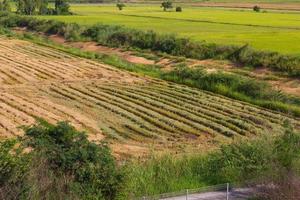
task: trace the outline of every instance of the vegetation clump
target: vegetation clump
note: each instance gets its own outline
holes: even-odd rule
[[[130,180],[128,184],[131,185],[133,191],[137,192],[135,196],[150,195],[173,191],[177,191],[187,188],[198,188],[202,186],[209,185],[219,184],[228,182],[237,184],[243,187],[252,187],[255,191],[256,196],[263,199],[274,199],[269,197],[274,197],[277,191],[281,192],[280,197],[275,199],[293,199],[300,189],[296,187],[295,180],[300,181],[299,167],[299,158],[300,134],[289,127],[286,127],[286,132],[270,139],[270,133],[259,138],[246,140],[238,140],[232,144],[221,146],[220,150],[215,151],[208,153],[179,157],[168,155],[153,157],[145,162],[136,163],[136,161],[127,167],[131,169],[129,176],[138,177]],[[265,187],[269,190],[261,190],[261,188],[256,188],[256,185],[268,185],[273,182],[275,187]],[[283,189],[283,183],[292,186],[288,189],[279,191],[279,189]],[[293,177],[293,179],[288,179],[288,177]]]
[[[253,7],[253,11],[258,12],[260,12],[260,7],[256,5]]]
[[[123,3],[117,3],[116,6],[119,10],[123,10],[123,9],[126,5]]]
[[[173,8],[173,4],[171,0],[166,0],[167,1],[163,1],[161,4],[161,9],[162,7],[164,11],[165,11],[169,10]]]
[[[43,15],[66,15],[71,14],[69,10],[69,4],[64,0],[55,0],[54,4],[55,6],[55,8],[54,9],[49,7],[48,4],[48,0],[36,0],[38,1],[32,0],[16,0],[16,6],[17,12],[18,14],[27,15],[36,15],[34,14]]]
[[[178,6],[176,8],[176,12],[182,12],[182,7]]]
[[[11,8],[9,0],[2,0],[4,1],[0,2],[0,11],[9,12],[11,11]]]
[[[55,0],[55,14],[58,15],[66,15],[70,14],[69,7],[70,7],[68,3],[67,4],[66,0]]]
[[[95,144],[89,141],[85,133],[77,131],[71,125],[66,122],[61,122],[56,125],[50,124],[44,121],[40,121],[39,123],[25,128],[25,135],[18,140],[7,140],[0,143],[0,196],[4,199],[97,199],[115,199],[117,192],[121,187],[120,183],[123,181],[123,176],[117,169],[115,161],[106,143]]]

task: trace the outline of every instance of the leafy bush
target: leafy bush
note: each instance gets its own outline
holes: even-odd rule
[[[55,0],[55,14],[58,15],[67,15],[71,14],[69,10],[70,6],[66,0]]]
[[[24,159],[22,154],[23,148],[16,148],[17,142],[17,140],[11,140],[5,140],[0,142],[0,187],[3,186],[6,182],[18,177],[13,177],[14,175],[18,175],[20,171],[21,173],[26,168],[26,164],[25,166],[23,160]]]
[[[179,6],[177,7],[176,8],[176,12],[182,12],[182,8]]]
[[[253,11],[258,12],[260,12],[260,7],[256,5],[253,7]]]
[[[163,1],[161,4],[161,8],[162,7],[164,11],[168,11],[166,10],[171,9],[173,8],[173,4],[171,0],[165,0],[167,1]]]
[[[0,11],[5,12],[10,12],[11,10],[11,8],[9,0],[2,0],[4,1],[0,2]]]
[[[3,196],[9,186],[13,192],[6,195],[12,195],[16,194],[25,199],[30,199],[33,192],[35,193],[35,197],[44,197],[45,194],[59,196],[57,195],[70,194],[81,199],[114,199],[120,189],[123,178],[123,174],[118,170],[114,159],[106,143],[96,144],[89,141],[85,133],[76,131],[72,126],[65,122],[61,122],[56,125],[52,125],[44,121],[40,121],[39,123],[25,128],[25,136],[18,141],[19,146],[16,146],[17,143],[9,140],[0,144],[0,174],[2,183],[0,190]],[[54,184],[59,184],[63,185],[63,191],[58,191]],[[50,184],[49,188],[41,188],[44,184]],[[24,152],[24,148],[32,150],[28,152]],[[42,181],[46,181],[42,185],[36,181]],[[35,179],[30,179],[31,175]],[[39,175],[41,180],[37,180]],[[64,182],[59,181],[64,179]]]
[[[124,10],[122,9],[126,6],[125,5],[124,3],[117,3],[116,6],[119,10]]]

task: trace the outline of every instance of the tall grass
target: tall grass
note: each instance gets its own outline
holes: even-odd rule
[[[169,154],[161,156],[156,156],[154,155],[146,161],[133,161],[126,166],[127,173],[128,177],[126,185],[128,190],[134,192],[130,195],[137,196],[144,196],[165,193],[175,191],[180,191],[184,189],[191,188],[196,188],[201,187],[207,185],[203,180],[202,182],[201,175],[195,170],[197,165],[201,164],[200,160],[191,156],[183,156],[176,157]]]
[[[240,185],[245,185],[259,182],[266,179],[280,180],[281,176],[287,175],[282,169],[294,171],[299,178],[299,158],[298,154],[299,140],[299,133],[293,132],[291,129],[287,128],[285,133],[277,135],[269,133],[260,138],[236,141],[232,144],[223,146],[219,149],[205,154],[198,152],[192,155],[178,156],[169,154],[161,156],[154,156],[145,161],[134,161],[126,165],[127,173],[126,192],[130,191],[132,196],[140,196],[158,194],[162,193],[179,191],[190,188],[196,188],[209,185],[220,184],[228,182]]]

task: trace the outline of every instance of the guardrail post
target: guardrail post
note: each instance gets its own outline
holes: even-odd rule
[[[186,200],[188,200],[188,188],[186,191]]]
[[[227,188],[226,195],[226,200],[229,200],[229,183],[226,184]]]

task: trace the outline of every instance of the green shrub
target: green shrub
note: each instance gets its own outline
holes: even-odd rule
[[[11,8],[9,0],[2,0],[4,1],[0,2],[0,11],[3,12],[10,12],[11,10]]]
[[[55,0],[55,14],[58,15],[67,15],[71,14],[69,10],[70,6],[68,2],[65,0]]]
[[[125,5],[124,3],[117,3],[116,6],[119,10],[124,10],[122,9],[126,6]]]
[[[161,9],[162,7],[164,11],[168,11],[166,10],[171,9],[173,8],[173,4],[171,0],[166,0],[162,2],[161,5]]]
[[[12,180],[18,178],[13,176],[19,176],[23,171],[26,167],[26,163],[22,161],[25,160],[22,156],[24,156],[22,154],[23,148],[16,148],[17,142],[17,140],[16,140],[10,139],[12,140],[5,140],[0,142],[0,187],[6,184],[7,182]]]
[[[256,5],[253,7],[253,11],[258,12],[260,12],[260,7]]]
[[[182,8],[179,6],[177,7],[176,8],[176,12],[182,12]]]
[[[89,141],[85,133],[79,132],[66,122],[61,122],[56,125],[52,125],[44,121],[40,121],[39,123],[25,128],[25,134],[18,143],[9,140],[0,144],[0,179],[2,183],[0,190],[1,194],[5,193],[8,187],[11,188],[12,193],[6,195],[12,195],[17,194],[23,199],[32,199],[33,193],[36,199],[43,198],[49,199],[48,196],[67,196],[71,194],[81,199],[115,199],[122,186],[123,176],[122,172],[118,170],[114,159],[107,144],[105,143],[96,144]],[[49,187],[43,189],[43,184],[49,184]],[[31,149],[31,151],[25,153],[24,148]],[[55,184],[61,184],[62,188],[57,188]],[[44,180],[46,182],[39,182]]]

